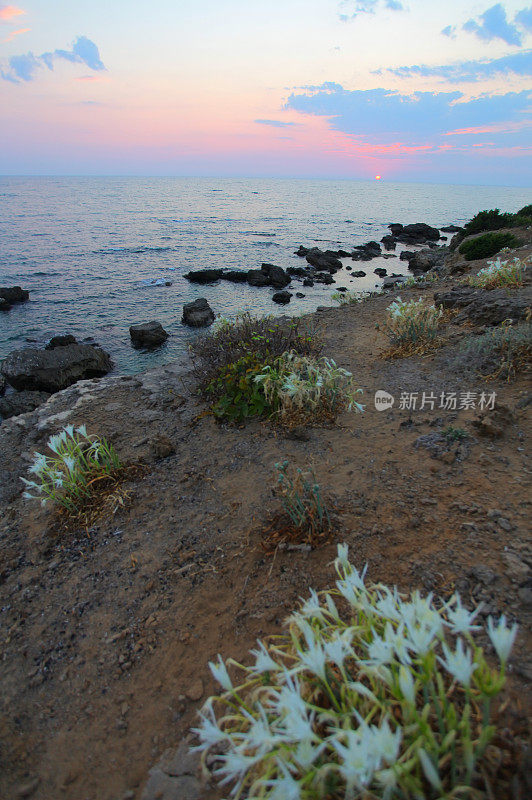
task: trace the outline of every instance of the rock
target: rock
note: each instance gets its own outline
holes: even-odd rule
[[[163,328],[160,322],[156,321],[151,321],[144,323],[138,323],[130,326],[129,331],[132,342],[135,346],[152,347],[162,344],[167,339],[169,335]]]
[[[247,273],[247,281],[251,286],[260,287],[267,286],[270,282],[268,276],[261,270],[249,270]]]
[[[0,298],[3,298],[7,303],[11,304],[17,302],[23,302],[29,299],[29,291],[23,289],[19,286],[12,287],[0,287]]]
[[[230,281],[236,283],[243,283],[247,281],[247,272],[242,270],[229,270],[223,272],[222,279]]]
[[[202,697],[204,693],[204,687],[202,679],[199,678],[191,684],[185,691],[185,694],[188,699],[194,702],[199,701]]]
[[[480,290],[472,296],[471,300],[455,318],[453,322],[458,325],[468,321],[478,325],[498,325],[507,320],[517,321],[527,319],[532,303],[532,291],[530,285],[518,293],[512,294],[503,289],[487,290]]]
[[[353,260],[362,261],[368,261],[381,255],[381,249],[380,244],[374,241],[371,241],[365,244],[355,247],[351,255]]]
[[[411,259],[415,257],[415,253],[414,251],[410,251],[404,250],[406,251],[402,251],[399,257],[400,259],[401,260],[410,262]]]
[[[461,286],[456,286],[447,291],[434,293],[434,298],[436,305],[440,305],[444,308],[461,308],[470,304],[475,296],[476,291],[473,287]]]
[[[393,235],[386,235],[380,239],[386,250],[396,250],[396,240]]]
[[[21,784],[15,788],[14,793],[14,798],[19,799],[31,797],[39,786],[40,780],[39,776],[32,779]]]
[[[193,283],[204,284],[215,282],[222,278],[224,271],[221,269],[207,269],[203,270],[199,270],[187,273],[183,276]]]
[[[65,334],[63,335],[58,335],[51,338],[45,347],[46,350],[52,350],[57,347],[64,346],[71,344],[76,344],[77,342],[76,338],[71,334]]]
[[[327,270],[331,273],[334,273],[342,268],[342,263],[339,259],[334,251],[322,251],[316,247],[308,250],[305,256],[308,263],[320,270]]]
[[[361,270],[356,270],[358,271],[353,271],[352,274],[355,277],[365,277],[367,273],[365,271]]]
[[[269,284],[275,288],[282,289],[287,286],[288,286],[291,280],[289,275],[280,267],[271,264],[263,263],[261,266],[261,271],[266,274],[269,280]]]
[[[390,277],[386,277],[383,283],[383,288],[386,289],[396,288],[399,285],[403,283],[407,280],[405,276],[394,276]]]
[[[169,457],[175,454],[176,448],[173,442],[164,434],[159,434],[152,439],[150,443],[150,450],[152,455],[155,460],[161,460]]]
[[[439,230],[424,223],[415,223],[406,226],[402,226],[400,230],[395,230],[389,226],[393,234],[397,240],[403,243],[414,244],[422,244],[431,241],[438,241],[440,236]]]
[[[454,225],[450,225],[440,228],[440,232],[441,231],[448,233],[459,233],[463,231],[464,230],[462,227]]]
[[[330,285],[336,282],[334,280],[330,273],[323,272],[319,272],[314,275],[314,281],[317,283],[321,283],[326,285]]]
[[[507,406],[500,404],[496,404],[494,410],[483,412],[475,419],[471,423],[477,430],[479,434],[493,438],[499,438],[503,435],[506,428],[509,424],[514,424],[516,420],[514,415]]]
[[[300,245],[299,249],[294,254],[300,257],[306,257],[307,253],[308,253],[310,248],[306,248],[301,245]]]
[[[182,323],[192,327],[203,327],[211,325],[214,321],[215,317],[214,313],[209,304],[205,298],[199,298],[194,301],[183,306],[183,310]]]
[[[527,564],[518,557],[515,553],[510,552],[506,552],[502,554],[502,559],[506,567],[505,571],[507,575],[511,580],[515,580],[519,583],[525,582],[530,573],[530,569]]]
[[[109,372],[114,367],[108,354],[100,348],[82,344],[72,344],[48,350],[39,350],[31,348],[15,351],[4,360],[0,370],[10,385],[17,390],[43,391],[53,393],[61,390],[81,379],[101,377]]]
[[[291,292],[285,291],[281,291],[273,294],[272,299],[275,302],[279,304],[288,304],[292,296]]]
[[[308,268],[306,269],[298,267],[288,267],[286,271],[288,275],[300,277],[305,278],[308,276]]]
[[[314,285],[314,281],[310,278],[305,278],[303,281],[303,286],[308,287],[313,287]]]
[[[167,750],[163,755],[159,763],[150,770],[148,781],[141,795],[141,800],[198,800],[205,796],[206,786],[201,777],[200,757],[195,753],[191,752],[188,744],[184,740],[176,750]]]
[[[11,308],[11,304],[3,298],[0,298],[0,311],[7,311]]]
[[[305,296],[305,294],[301,292],[296,292],[296,294],[295,296],[300,299],[304,298]]]
[[[32,411],[47,400],[51,395],[46,392],[25,390],[23,391],[12,393],[4,397],[0,398],[0,416],[5,419]]]
[[[337,291],[340,293],[344,293],[348,291],[346,287],[338,287]]]
[[[447,247],[439,247],[434,249],[426,248],[422,249],[412,254],[412,257],[408,259],[409,263],[409,269],[415,274],[420,274],[425,273],[437,266],[442,266],[449,251]]]
[[[6,387],[6,383],[5,379],[1,374],[0,376],[0,397],[4,395],[5,393]]]
[[[387,270],[384,268],[377,268],[374,270],[374,274],[376,274],[380,277],[385,277],[387,274]]]
[[[403,225],[398,223],[392,223],[388,225],[388,227],[391,231],[394,236],[398,233],[402,231],[403,227]]]

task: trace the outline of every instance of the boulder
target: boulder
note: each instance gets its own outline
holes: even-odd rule
[[[440,236],[439,230],[424,223],[416,223],[404,226],[398,231],[392,231],[397,240],[404,243],[413,244],[423,244],[432,241],[438,241]]]
[[[300,245],[299,249],[294,254],[300,257],[306,257],[307,253],[308,253],[310,248],[306,248],[301,245]]]
[[[358,271],[353,271],[352,274],[355,277],[365,277],[367,273],[365,271],[361,270],[356,270]]]
[[[231,282],[238,283],[242,283],[247,282],[247,272],[243,270],[229,270],[223,272],[222,278]]]
[[[286,271],[287,271],[288,275],[304,278],[308,276],[308,272],[307,269],[298,267],[288,267]]]
[[[456,286],[447,291],[439,292],[434,293],[434,298],[436,305],[440,305],[444,308],[448,309],[457,308],[462,308],[470,304],[473,300],[478,290],[473,287],[465,286]]]
[[[322,251],[316,247],[308,250],[305,257],[309,264],[319,270],[327,270],[331,273],[334,273],[342,268],[342,263],[337,256],[335,251]]]
[[[314,281],[317,283],[321,283],[327,285],[331,285],[335,282],[331,274],[326,272],[319,272],[314,275]]]
[[[247,281],[251,286],[260,287],[267,286],[270,282],[267,274],[266,274],[261,270],[249,270],[247,273]]]
[[[381,249],[380,244],[374,241],[370,241],[363,245],[355,247],[351,255],[353,260],[362,261],[368,261],[381,255]]]
[[[6,387],[6,383],[5,379],[1,374],[0,376],[0,397],[4,395],[5,393]]]
[[[271,264],[263,263],[261,266],[261,271],[266,274],[269,280],[269,284],[275,288],[282,289],[289,285],[291,280],[289,275],[280,267]]]
[[[161,344],[167,339],[169,335],[163,328],[160,322],[156,321],[152,321],[144,323],[140,323],[130,326],[129,331],[131,339],[134,345],[144,347],[153,347]]]
[[[453,323],[462,324],[467,321],[477,325],[497,325],[508,319],[515,321],[526,319],[532,304],[532,288],[528,287],[518,293],[508,294],[505,289],[486,290],[476,289],[472,287],[454,287],[451,291],[435,293],[434,298],[436,303],[446,308],[459,308],[463,310],[454,318]]]
[[[391,276],[385,278],[383,282],[383,289],[390,289],[395,288],[405,282],[408,279],[404,276]]]
[[[411,259],[416,255],[414,251],[410,251],[404,250],[406,251],[402,251],[399,257],[401,261],[402,260],[410,262]]]
[[[76,344],[77,342],[76,338],[70,334],[66,334],[64,335],[58,335],[51,338],[45,347],[46,350],[52,350],[60,346],[65,346],[71,344]]]
[[[382,237],[381,241],[384,246],[386,250],[395,250],[396,246],[396,240],[394,236],[392,235],[384,235],[386,236]]]
[[[224,269],[207,269],[203,270],[197,270],[186,274],[183,276],[193,283],[202,284],[212,283],[217,281],[223,277]]]
[[[6,300],[4,298],[0,297],[0,311],[6,311],[10,309],[11,308],[11,304]]]
[[[272,299],[275,302],[279,304],[285,304],[289,303],[292,296],[291,292],[285,291],[280,291],[273,294]]]
[[[208,302],[205,298],[199,298],[194,301],[183,306],[183,310],[182,323],[192,327],[203,327],[211,325],[214,321],[215,315]]]
[[[374,270],[374,274],[376,274],[380,277],[385,277],[387,274],[387,270],[384,268],[377,268]]]
[[[102,349],[85,344],[72,344],[57,347],[52,350],[41,350],[30,348],[13,352],[3,361],[0,371],[12,387],[18,390],[42,391],[51,393],[59,391],[82,379],[101,377],[109,372],[113,366],[110,356]]]
[[[21,302],[25,301],[29,299],[29,290],[24,290],[19,286],[15,286],[13,287],[0,287],[0,298],[2,298],[9,304],[17,302]]]
[[[403,230],[403,225],[398,223],[392,223],[388,225],[388,227],[391,231],[393,236],[394,236],[399,233]]]
[[[313,280],[310,278],[305,278],[303,281],[303,286],[308,287],[313,287],[314,285],[314,280]]]
[[[34,391],[21,391],[19,392],[14,392],[4,397],[0,398],[0,416],[5,419],[32,411],[47,400],[50,396],[48,392]]]
[[[464,230],[462,227],[454,225],[449,225],[441,228],[439,229],[442,231],[446,233],[459,233],[463,231]]]
[[[438,247],[436,248],[425,248],[415,252],[409,260],[409,269],[415,274],[422,274],[438,266],[442,266],[449,251],[448,247]]]

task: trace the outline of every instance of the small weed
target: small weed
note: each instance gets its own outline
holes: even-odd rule
[[[84,425],[77,428],[69,424],[58,434],[50,437],[47,445],[53,456],[36,453],[29,473],[35,476],[36,480],[21,479],[28,489],[22,494],[24,498],[39,500],[43,506],[51,499],[71,512],[77,512],[92,495],[96,482],[110,478],[121,469],[122,465],[114,449],[105,439],[88,435]]]
[[[517,325],[503,324],[490,330],[480,336],[474,335],[467,337],[448,361],[450,367],[460,373],[473,373],[486,380],[493,380],[501,378],[511,381],[515,376],[529,368],[532,351],[532,328],[530,322],[524,322]]]
[[[384,329],[391,339],[394,345],[412,344],[416,346],[420,343],[432,342],[437,336],[439,321],[442,315],[442,309],[425,303],[421,297],[417,300],[403,301],[399,297],[387,308],[388,319]]]
[[[468,438],[468,434],[466,430],[461,428],[455,427],[449,424],[446,428],[442,429],[441,434],[450,442],[461,441]]]
[[[331,295],[331,299],[338,303],[340,306],[357,305],[368,299],[371,295],[370,293],[357,291],[349,291],[347,292],[335,292]]]

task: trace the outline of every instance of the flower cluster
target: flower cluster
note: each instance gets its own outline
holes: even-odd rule
[[[404,301],[399,296],[387,307],[388,317],[385,330],[395,344],[416,343],[434,339],[437,334],[438,324],[443,312],[441,308],[437,308],[433,305],[426,305],[421,297],[417,300]]]
[[[517,287],[522,285],[525,271],[530,263],[530,258],[521,261],[517,256],[510,262],[506,260],[502,261],[499,256],[495,261],[488,261],[488,266],[480,271],[475,275],[468,278],[467,283],[472,286],[480,288],[489,289],[501,287]]]
[[[37,499],[44,506],[48,500],[56,501],[69,510],[76,510],[81,500],[90,495],[90,487],[98,477],[110,475],[122,466],[112,446],[98,436],[88,436],[85,425],[76,428],[72,425],[68,425],[60,433],[53,436],[48,440],[47,445],[53,455],[49,456],[36,452],[29,473],[35,476],[35,480],[21,479],[27,488],[22,495],[27,499]]]
[[[362,412],[364,407],[356,401],[356,397],[363,390],[355,388],[352,373],[337,366],[333,360],[323,357],[318,359],[310,356],[303,356],[292,351],[283,353],[272,365],[267,365],[253,380],[261,387],[269,405],[277,411],[282,422],[287,422],[294,419],[298,422],[315,419],[321,415],[334,419],[342,410]]]
[[[251,651],[256,663],[250,667],[220,659],[209,667],[224,691],[219,696],[209,698],[201,712],[201,724],[195,729],[204,761],[208,753],[213,775],[223,784],[232,784],[231,796],[280,800],[354,800],[358,798],[424,798],[479,797],[483,755],[496,729],[490,723],[490,705],[504,685],[506,664],[516,635],[516,626],[509,627],[502,616],[498,623],[488,620],[487,632],[501,662],[498,669],[490,668],[474,639],[481,627],[477,621],[479,609],[468,611],[457,594],[439,607],[432,596],[423,597],[416,591],[407,599],[385,585],[368,585],[364,576],[349,563],[347,546],[340,544],[335,564],[338,577],[335,589],[317,595],[315,591],[289,619],[289,633]],[[244,672],[244,683],[235,686],[226,665]]]

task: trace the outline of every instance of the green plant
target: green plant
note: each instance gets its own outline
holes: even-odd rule
[[[457,441],[461,441],[468,438],[468,434],[466,430],[462,428],[456,427],[451,426],[453,425],[448,425],[446,428],[442,429],[441,434],[450,442]]]
[[[276,492],[281,497],[283,507],[295,529],[305,540],[314,541],[331,528],[331,520],[329,512],[321,496],[321,491],[313,472],[305,472],[299,468],[290,470],[289,462],[286,460],[275,464],[278,473]]]
[[[506,212],[502,214],[499,209],[485,210],[480,212],[473,217],[464,227],[465,236],[486,231],[490,231],[530,224],[532,221],[532,205],[528,205],[519,210],[516,214]]]
[[[481,335],[471,335],[461,342],[458,350],[454,352],[448,361],[450,368],[459,373],[469,374],[472,372],[486,379],[504,378],[510,380],[529,366],[532,349],[532,328],[530,322],[524,322],[517,325],[502,324],[487,331]]]
[[[288,425],[314,421],[322,418],[333,420],[343,411],[363,411],[363,406],[354,399],[362,390],[355,388],[352,374],[346,370],[338,367],[332,359],[302,356],[292,351],[284,353],[271,364],[265,365],[261,371],[254,379],[256,384],[261,388],[270,407],[276,411],[281,422]]]
[[[54,455],[50,456],[35,452],[33,465],[27,470],[37,479],[33,480],[21,478],[27,489],[23,494],[24,498],[39,500],[43,506],[50,500],[57,502],[69,511],[79,510],[81,504],[90,496],[95,482],[105,477],[109,477],[123,467],[114,449],[105,439],[88,435],[84,425],[77,428],[69,424],[58,434],[49,438],[47,445]]]
[[[415,276],[409,276],[401,285],[407,288],[412,288],[418,286],[423,286],[430,285],[434,283],[438,280],[440,276],[435,272],[428,272],[421,275]]]
[[[260,416],[266,411],[270,410],[260,386],[255,382],[255,378],[264,367],[264,363],[255,354],[248,354],[225,366],[206,388],[204,393],[214,398],[212,409],[215,416],[219,419],[226,419],[233,422],[241,421],[251,416]]]
[[[437,334],[439,321],[443,313],[441,308],[437,308],[433,305],[426,305],[422,298],[418,300],[403,301],[399,297],[387,307],[388,318],[384,328],[385,332],[389,335],[393,343],[397,345],[410,344],[415,344],[434,340]]]
[[[343,306],[350,305],[356,305],[368,299],[370,295],[368,292],[352,291],[346,292],[335,292],[331,295],[331,299]]]
[[[487,233],[476,238],[462,243],[459,247],[459,252],[465,257],[467,261],[483,259],[494,255],[506,247],[514,248],[519,246],[521,243],[514,235],[508,232],[503,232],[499,233]]]
[[[408,599],[383,584],[366,584],[364,575],[349,563],[347,546],[340,544],[335,565],[338,576],[335,589],[318,594],[311,590],[309,599],[289,619],[289,633],[258,643],[254,666],[245,666],[231,659],[208,664],[223,692],[207,700],[196,732],[204,764],[208,755],[212,773],[222,784],[232,784],[231,797],[270,800],[432,800],[507,797],[509,789],[485,755],[498,730],[492,722],[492,706],[504,686],[506,667],[518,626],[508,627],[503,615],[497,624],[489,617],[486,631],[498,656],[501,667],[491,669],[476,639],[478,608],[470,613],[457,595],[438,607],[431,596],[423,597],[416,591]],[[242,672],[243,681],[235,685],[227,667]]]
[[[472,286],[487,289],[511,287],[518,287],[522,285],[525,271],[530,263],[530,258],[526,259],[522,262],[518,257],[515,257],[512,262],[502,261],[499,256],[495,261],[488,262],[488,267],[482,269],[475,275],[469,277],[466,282]]]

